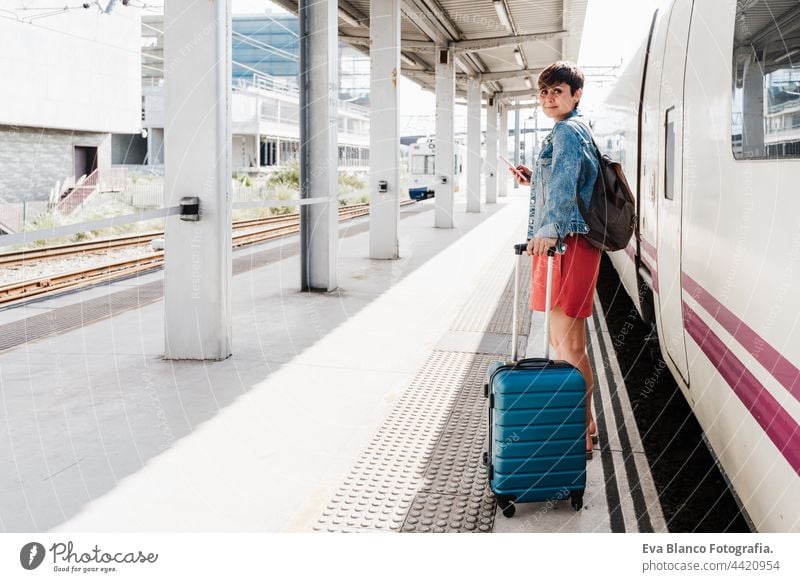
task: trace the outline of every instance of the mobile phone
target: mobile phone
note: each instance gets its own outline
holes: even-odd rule
[[[527,182],[530,181],[530,177],[524,174],[519,170],[518,170],[516,166],[511,163],[508,159],[501,155],[498,158],[508,165],[508,167],[512,170],[514,174],[522,180]]]

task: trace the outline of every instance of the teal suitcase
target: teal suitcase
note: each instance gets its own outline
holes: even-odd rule
[[[585,434],[585,382],[579,371],[568,362],[549,360],[549,317],[553,251],[548,252],[548,268],[545,322],[545,358],[517,359],[517,321],[519,274],[519,262],[527,245],[519,244],[514,246],[516,254],[513,328],[511,360],[498,362],[489,367],[484,388],[488,408],[487,445],[483,455],[490,486],[504,515],[510,517],[514,516],[516,503],[569,499],[575,511],[582,509],[586,480]]]

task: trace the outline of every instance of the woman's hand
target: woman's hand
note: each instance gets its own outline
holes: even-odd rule
[[[535,238],[528,241],[527,249],[527,254],[536,256],[547,255],[547,250],[553,247],[557,244],[557,239],[549,238]]]
[[[530,185],[530,181],[532,174],[532,170],[521,164],[516,167],[516,172],[510,168],[509,169],[517,183],[524,186],[526,185]],[[517,174],[517,171],[525,177],[524,179]]]

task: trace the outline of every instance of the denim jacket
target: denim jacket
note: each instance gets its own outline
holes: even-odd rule
[[[543,142],[532,176],[528,230],[528,238],[554,238],[558,240],[557,248],[562,254],[566,248],[563,240],[571,233],[586,234],[589,230],[577,207],[576,194],[580,195],[588,208],[599,167],[591,135],[587,127],[579,121],[568,121],[579,114],[576,108],[564,120],[558,121]]]

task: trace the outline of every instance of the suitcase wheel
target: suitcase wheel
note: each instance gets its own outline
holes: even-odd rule
[[[483,451],[482,454],[482,462],[484,466],[488,466],[489,462],[489,455],[487,451]]]
[[[583,490],[578,492],[570,492],[570,499],[572,508],[576,511],[580,511],[583,506]]]
[[[510,518],[514,516],[516,508],[514,502],[510,498],[501,496],[497,498],[498,504],[503,514],[506,518]]]

